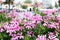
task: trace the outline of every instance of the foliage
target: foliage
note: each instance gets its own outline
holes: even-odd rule
[[[25,3],[31,3],[33,1],[29,0],[25,0]]]
[[[21,5],[22,8],[25,9],[28,7],[25,5]]]
[[[60,0],[58,2],[60,7]]]
[[[4,14],[0,13],[0,23],[3,22],[1,23],[7,22],[11,20],[11,18],[6,19],[6,14]]]
[[[3,3],[8,4],[13,4],[13,1],[15,0],[5,0],[5,2]]]

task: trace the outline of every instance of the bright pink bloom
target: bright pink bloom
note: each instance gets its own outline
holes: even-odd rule
[[[32,20],[38,22],[36,23],[40,23],[42,21],[42,17],[41,16],[37,14],[37,15],[32,16],[31,19]]]

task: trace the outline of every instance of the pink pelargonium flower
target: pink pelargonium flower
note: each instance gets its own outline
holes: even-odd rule
[[[25,12],[23,16],[24,16],[25,19],[30,19],[32,15],[28,12]]]
[[[53,20],[54,20],[54,17],[53,16],[45,15],[44,17],[43,15],[43,20],[48,20],[46,21]]]
[[[1,28],[0,27],[0,32],[3,32],[5,30]]]
[[[13,21],[11,24],[5,25],[4,24],[4,28],[8,34],[9,33],[10,33],[18,31],[24,29],[15,23]]]
[[[30,37],[35,35],[34,34],[33,31],[27,31],[27,35]]]
[[[6,11],[7,10],[4,9],[0,10],[0,12],[5,13]]]
[[[49,32],[48,37],[50,40],[54,40],[57,39],[55,35],[53,34],[55,33]]]
[[[10,23],[13,24],[17,25],[18,27],[19,23],[14,17]]]
[[[31,26],[26,26],[27,29],[31,29]]]
[[[11,40],[18,40],[18,37],[12,37]]]
[[[24,39],[24,36],[21,34],[14,34],[11,39],[12,40],[18,40],[18,37],[20,39]]]
[[[17,35],[19,39],[24,39],[24,35],[23,37],[22,33],[18,33]]]
[[[14,27],[9,27],[7,28],[7,32],[10,33],[15,32],[20,30],[22,29],[18,26]]]
[[[12,17],[17,17],[18,15],[19,14],[15,11],[17,10],[12,10],[10,13]]]
[[[52,15],[51,20],[55,20],[55,17],[53,16]]]
[[[23,25],[28,26],[29,25],[30,26],[34,23],[32,21],[28,21],[23,23],[25,24]]]
[[[14,37],[12,38],[17,37],[17,34],[16,33],[12,33],[8,35],[12,37]]]
[[[35,26],[35,21],[31,21],[27,22],[24,22],[24,26],[26,26],[26,28],[30,29],[35,27],[36,25]]]
[[[47,23],[44,23],[43,26],[47,26]]]
[[[56,20],[60,21],[60,16],[56,18],[58,19]]]
[[[53,40],[60,40],[58,38],[54,38]]]
[[[42,21],[42,17],[38,14],[33,16],[32,15],[31,20],[38,22],[36,23],[40,23]]]
[[[42,36],[38,35],[38,38],[35,40],[46,40],[46,35],[40,35]]]
[[[17,11],[16,13],[15,11],[12,15],[13,17],[17,17],[18,15]]]
[[[43,13],[48,15],[52,14],[53,11],[49,9],[45,10],[44,9]]]
[[[48,24],[48,28],[56,28],[56,27],[55,23],[50,23],[52,24]]]

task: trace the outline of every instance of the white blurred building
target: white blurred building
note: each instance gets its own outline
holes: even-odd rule
[[[43,8],[49,7],[50,6],[55,7],[55,3],[59,4],[58,3],[58,0],[42,0],[43,6]]]

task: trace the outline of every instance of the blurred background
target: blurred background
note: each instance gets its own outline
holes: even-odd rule
[[[60,0],[0,0],[0,10],[6,9],[4,10],[13,10],[11,9],[20,10],[22,11],[23,9],[24,11],[33,10],[34,6],[35,8],[39,8],[37,9],[39,10],[52,9],[60,9]]]

